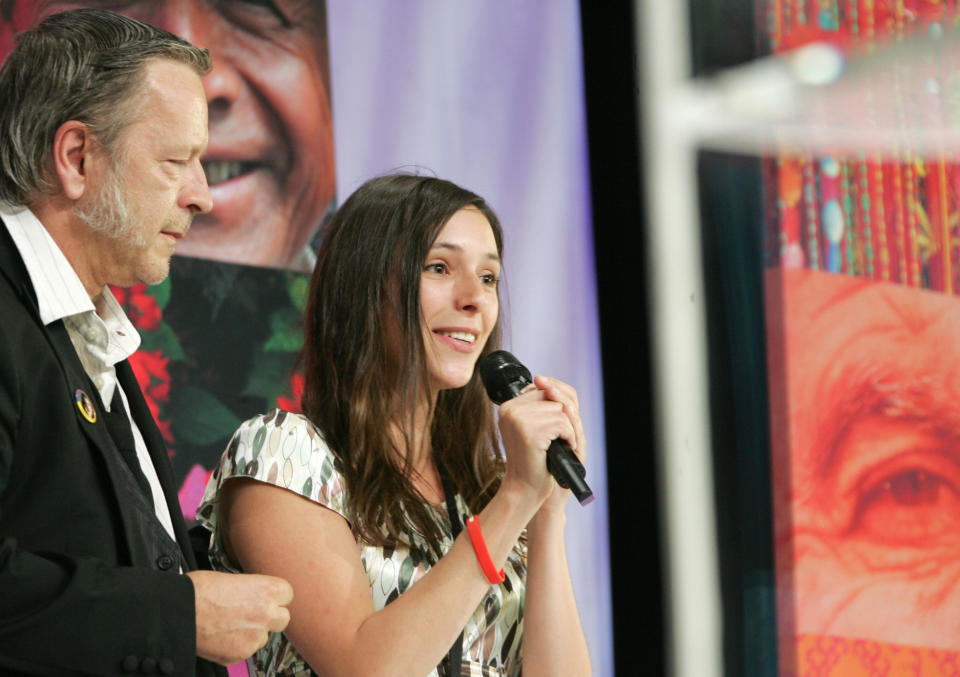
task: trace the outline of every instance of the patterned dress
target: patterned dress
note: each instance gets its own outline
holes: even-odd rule
[[[197,520],[211,532],[210,559],[214,569],[239,573],[239,566],[227,557],[219,529],[216,508],[221,486],[230,477],[247,477],[291,490],[338,513],[351,523],[342,477],[336,468],[336,459],[313,424],[303,416],[275,410],[244,422],[234,435],[212,475],[197,513]],[[504,565],[505,582],[490,588],[464,628],[460,677],[520,676],[526,554],[525,547],[519,542]],[[410,547],[387,548],[358,544],[358,549],[369,583],[376,610],[380,610],[421,579],[438,560],[423,540],[413,535]],[[309,676],[314,674],[305,661],[282,633],[273,633],[264,647],[249,662],[256,676]],[[442,553],[448,552],[454,542],[450,522],[445,506],[428,506],[443,527]],[[442,662],[426,677],[445,677],[449,673]],[[459,494],[455,499],[461,515],[471,514]]]

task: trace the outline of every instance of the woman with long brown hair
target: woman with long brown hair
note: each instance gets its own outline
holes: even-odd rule
[[[399,174],[369,180],[344,202],[327,229],[312,280],[305,320],[303,416],[276,410],[245,422],[233,437],[211,479],[197,517],[211,532],[211,562],[220,569],[281,575],[294,586],[291,621],[284,635],[275,634],[253,660],[257,675],[411,676],[442,675],[543,675],[588,675],[591,668],[566,565],[563,507],[568,495],[546,471],[545,452],[553,438],[563,437],[582,459],[584,440],[575,389],[554,379],[539,376],[522,394],[501,405],[498,425],[475,368],[478,360],[498,347],[500,338],[499,293],[503,237],[498,219],[481,197],[441,179]]]

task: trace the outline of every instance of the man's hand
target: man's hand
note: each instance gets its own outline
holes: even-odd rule
[[[194,585],[197,635],[197,656],[226,666],[246,659],[267,642],[269,632],[280,632],[287,626],[290,616],[286,607],[293,599],[293,589],[283,578],[256,574],[235,574],[207,571],[193,571],[187,573]]]

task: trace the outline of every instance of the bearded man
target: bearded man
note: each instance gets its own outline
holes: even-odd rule
[[[213,203],[200,161],[208,143],[207,103],[200,78],[211,69],[210,54],[160,29],[105,11],[84,9],[55,14],[22,35],[0,71],[0,310],[0,527],[0,671],[4,674],[212,674],[218,670],[207,660],[227,664],[244,659],[287,624],[291,586],[279,578],[198,571],[174,490],[166,449],[126,359],[139,346],[139,337],[106,286],[161,282],[166,277],[171,255],[196,215],[210,212]]]

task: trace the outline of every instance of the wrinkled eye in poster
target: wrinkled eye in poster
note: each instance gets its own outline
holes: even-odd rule
[[[767,184],[774,198],[767,203],[766,320],[780,673],[785,675],[955,674],[960,664],[960,405],[960,342],[960,256],[957,223],[960,170],[949,152],[924,157],[907,151],[839,156],[787,153],[767,162]],[[764,3],[771,46],[781,51],[818,38],[848,47],[939,32],[955,21],[952,3],[822,3],[802,21],[791,2]],[[930,69],[930,83],[945,83],[950,74]],[[850,113],[869,116],[869,109]]]

